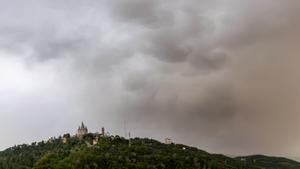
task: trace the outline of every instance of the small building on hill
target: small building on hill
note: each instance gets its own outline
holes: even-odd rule
[[[169,138],[165,138],[165,144],[172,144],[172,140]]]
[[[99,140],[99,137],[97,135],[94,140],[93,138],[93,145],[94,145],[98,144]]]

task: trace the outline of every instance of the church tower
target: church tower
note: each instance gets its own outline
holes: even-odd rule
[[[80,126],[78,128],[77,137],[79,137],[80,139],[84,138],[82,137],[88,133],[87,125],[86,127],[83,122],[82,122]]]

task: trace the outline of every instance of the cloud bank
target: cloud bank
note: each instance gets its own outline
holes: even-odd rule
[[[86,121],[94,131],[104,125],[114,133],[123,134],[124,120],[134,136],[145,136],[161,139],[171,137],[177,142],[194,145],[212,152],[231,154],[246,154],[261,153],[293,157],[300,155],[299,114],[300,87],[299,72],[299,30],[300,22],[298,18],[300,2],[289,0],[280,0],[275,2],[270,0],[242,2],[237,0],[191,0],[187,1],[155,0],[151,1],[131,0],[96,1],[90,0],[68,0],[64,1],[50,0],[19,2],[21,1],[0,1],[0,112],[2,127],[1,132],[8,136],[2,141],[3,147],[16,143],[44,138],[56,134],[72,131],[82,119]]]

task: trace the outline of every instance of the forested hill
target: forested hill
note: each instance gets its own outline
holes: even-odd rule
[[[249,165],[253,165],[254,164],[263,168],[268,169],[299,169],[300,167],[300,163],[286,158],[278,157],[270,157],[262,155],[254,155],[250,156],[242,157],[238,157],[235,159],[242,161],[243,161]]]
[[[30,145],[21,145],[12,147],[4,151],[0,152],[0,169],[89,169],[263,169],[300,169],[299,163],[291,160],[262,156],[255,156],[232,158],[227,157],[223,155],[210,154],[196,148],[178,144],[173,144],[167,145],[152,139],[145,139],[137,138],[128,140],[118,136],[103,137],[96,134],[87,134],[81,139],[66,134],[62,137],[43,142],[33,143]]]

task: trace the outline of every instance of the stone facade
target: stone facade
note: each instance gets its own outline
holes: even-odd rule
[[[81,125],[81,126],[78,127],[77,136],[78,137],[81,139],[84,138],[82,137],[88,133],[88,129],[87,128],[84,124],[83,121]]]

